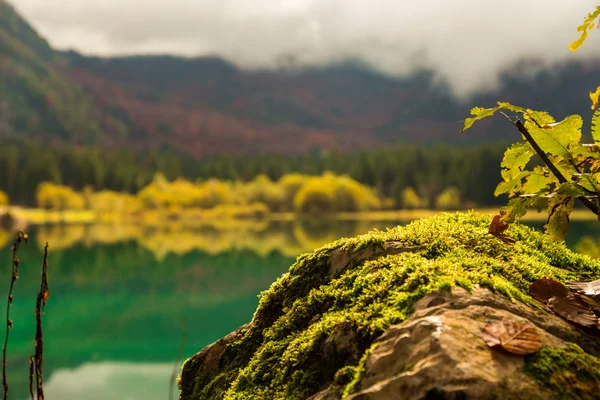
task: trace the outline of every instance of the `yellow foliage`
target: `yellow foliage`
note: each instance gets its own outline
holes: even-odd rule
[[[451,210],[455,210],[461,207],[460,191],[455,187],[449,187],[439,194],[435,200],[435,205],[437,209]]]
[[[600,6],[596,6],[595,10],[587,15],[584,19],[583,24],[577,27],[577,31],[581,33],[578,39],[577,39],[569,45],[569,50],[576,51],[580,47],[581,47],[588,37],[589,35],[589,31],[595,27],[594,22],[600,15]],[[600,85],[595,92],[590,92],[590,98],[592,102],[591,110],[596,109],[600,95]]]
[[[36,199],[38,207],[50,210],[80,210],[85,208],[85,200],[83,196],[69,187],[48,182],[45,182],[38,185],[36,195]]]
[[[295,173],[282,176],[277,183],[284,193],[283,208],[288,211],[293,210],[294,204],[294,198],[299,190],[300,190],[307,180],[308,178],[307,176],[300,174]]]
[[[334,189],[321,179],[311,179],[298,191],[294,199],[294,210],[300,213],[315,214],[329,213],[335,211],[333,207],[335,199],[335,194]]]
[[[218,205],[228,204],[232,204],[234,197],[232,188],[230,184],[215,179],[211,179],[202,183],[198,187],[198,195],[192,203],[194,205],[204,208],[212,208]]]
[[[255,202],[266,204],[271,211],[283,211],[283,205],[286,197],[283,188],[266,176],[264,175],[260,175],[247,184],[242,186],[240,194],[244,201],[250,203],[257,203]]]
[[[0,207],[9,205],[9,198],[7,194],[4,191],[0,190]]]
[[[595,92],[590,92],[590,94],[589,95],[592,102],[591,110],[592,108],[592,110],[596,108],[598,105],[600,94],[600,86],[598,86]]]
[[[147,222],[174,221],[193,217],[188,211],[193,210],[201,211],[197,218],[237,218],[262,217],[271,212],[289,212],[294,211],[303,213],[356,212],[382,209],[384,202],[371,188],[361,184],[348,176],[339,176],[329,173],[319,176],[312,176],[297,174],[285,175],[276,183],[263,174],[248,183],[238,182],[231,183],[212,179],[203,182],[193,183],[181,178],[169,183],[160,173],[135,195],[106,190],[96,192],[88,186],[80,194],[67,187],[50,183],[43,183],[39,185],[36,198],[39,207],[48,210],[70,210],[85,209],[96,212],[98,220],[109,221],[119,218],[140,218]]]
[[[403,190],[401,194],[402,207],[409,209],[413,209],[424,208],[426,204],[426,200],[422,199],[417,193],[414,188],[408,187]]]
[[[294,198],[294,210],[299,213],[318,214],[337,212],[354,212],[380,209],[382,204],[380,200],[371,189],[363,185],[347,176],[337,176],[330,173],[327,173],[320,177],[309,177],[297,192]]]
[[[87,201],[88,208],[100,212],[112,212],[121,213],[125,212],[132,213],[139,211],[143,208],[143,204],[141,200],[135,196],[126,193],[122,193],[106,190],[96,192],[87,192],[85,196]]]
[[[589,31],[594,28],[594,20],[600,16],[600,6],[597,6],[594,11],[588,14],[584,19],[584,23],[577,27],[577,31],[581,33],[578,39],[577,39],[569,45],[569,50],[576,51],[580,47],[581,47],[589,35]]]

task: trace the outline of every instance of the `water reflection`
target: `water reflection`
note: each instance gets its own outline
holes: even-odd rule
[[[45,394],[47,400],[77,399],[82,400],[105,400],[109,399],[130,400],[165,400],[169,398],[168,388],[172,365],[167,364],[133,363],[124,363],[105,362],[101,363],[86,363],[74,369],[60,369],[55,371],[45,385]]]
[[[341,236],[354,236],[376,228],[381,229],[395,225],[399,222],[385,221],[372,222],[364,221],[305,221],[282,222],[254,221],[248,220],[229,225],[214,227],[209,226],[195,229],[183,229],[176,225],[167,225],[160,228],[137,225],[50,225],[38,227],[34,238],[38,247],[43,248],[46,242],[51,243],[53,251],[67,249],[80,244],[90,247],[100,244],[111,244],[130,241],[135,241],[142,247],[152,252],[156,259],[161,260],[168,254],[182,255],[194,250],[198,250],[210,254],[218,254],[226,251],[247,249],[261,255],[275,251],[288,256],[294,257],[303,252],[310,251]],[[10,235],[4,235],[7,241]]]

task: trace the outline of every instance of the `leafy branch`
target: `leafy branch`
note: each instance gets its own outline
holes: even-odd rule
[[[585,145],[580,143],[581,137],[582,118],[575,114],[558,122],[548,113],[528,109],[500,101],[496,107],[486,108],[475,107],[471,111],[472,117],[466,119],[462,131],[469,129],[477,121],[489,117],[502,110],[522,115],[523,120],[517,118],[515,122],[505,115],[521,134],[524,140],[513,144],[506,151],[501,165],[503,181],[496,188],[494,195],[508,194],[511,199],[501,215],[503,223],[513,222],[524,215],[529,207],[535,207],[539,212],[545,208],[548,210],[547,231],[555,240],[563,240],[568,230],[569,218],[575,198],[581,201],[589,210],[598,216],[600,193],[600,155],[597,151],[597,145]],[[600,112],[596,111],[592,128],[592,135],[596,142],[600,142]],[[536,153],[545,164],[526,169],[532,158]]]
[[[517,120],[514,124],[523,135],[532,147],[559,181],[561,183],[567,183],[567,180],[544,152],[535,141],[531,135],[520,120]],[[578,199],[591,211],[598,216],[599,211],[597,203],[594,203],[587,198],[583,196],[579,196]]]
[[[505,117],[517,128],[525,140],[513,144],[506,150],[501,164],[503,181],[496,187],[495,196],[506,194],[510,197],[508,205],[493,219],[488,232],[509,244],[513,240],[503,233],[507,228],[509,223],[525,215],[529,207],[535,207],[539,213],[546,207],[549,212],[545,231],[555,240],[563,240],[568,230],[569,218],[576,198],[600,218],[599,212],[600,204],[600,111],[595,111],[591,122],[594,145],[580,144],[581,136],[582,118],[578,115],[572,115],[557,123],[549,113],[524,108],[504,102],[498,102],[496,107],[490,108],[475,107],[471,111],[472,117],[466,118],[461,132],[471,128],[476,121],[492,116],[499,110],[504,110],[522,115],[524,122],[517,118],[515,122],[504,113]],[[569,45],[570,50],[575,51],[582,46],[600,15],[600,5],[594,11],[588,14],[577,30],[581,36]],[[597,107],[600,99],[600,85],[595,92],[589,92],[593,110]],[[534,153],[544,161],[544,166],[535,165],[530,171],[526,169]]]

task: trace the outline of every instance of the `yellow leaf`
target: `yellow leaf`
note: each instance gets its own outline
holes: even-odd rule
[[[580,47],[581,47],[587,38],[588,36],[588,32],[586,31],[584,31],[578,39],[574,41],[568,46],[569,50],[574,51],[575,51]]]
[[[597,6],[594,11],[586,16],[584,20],[584,23],[577,28],[577,31],[581,33],[579,38],[577,39],[569,45],[569,50],[576,51],[580,47],[581,47],[589,35],[588,31],[594,28],[594,21],[600,14],[600,6]]]
[[[590,92],[590,98],[592,102],[592,104],[591,109],[594,110],[598,105],[600,94],[600,86],[598,86],[595,92]]]

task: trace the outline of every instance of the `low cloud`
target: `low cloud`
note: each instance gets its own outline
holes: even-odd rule
[[[596,4],[589,0],[514,0],[494,1],[468,0],[276,0],[152,0],[138,1],[104,0],[50,1],[44,0],[11,0],[13,4],[54,47],[62,49],[73,48],[85,54],[110,55],[161,53],[191,56],[206,55],[219,55],[243,68],[272,68],[291,63],[295,65],[322,65],[348,59],[359,60],[384,73],[395,76],[403,76],[419,68],[430,68],[460,96],[496,86],[499,72],[525,58],[533,58],[546,65],[562,61],[596,56],[600,32],[592,32],[590,41],[575,54],[566,48],[577,36],[576,28]]]

